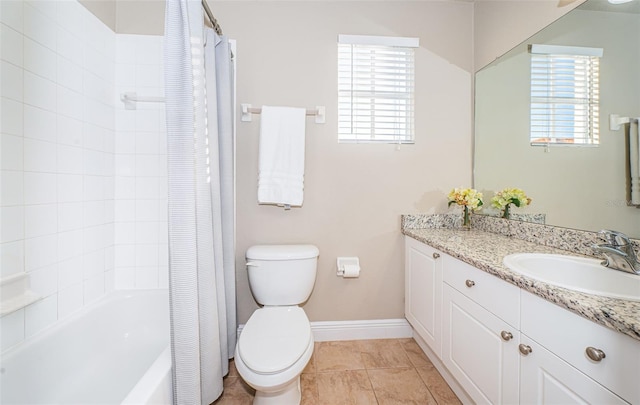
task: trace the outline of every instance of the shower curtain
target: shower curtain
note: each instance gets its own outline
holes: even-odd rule
[[[233,355],[236,335],[235,302],[233,151],[233,70],[229,41],[204,27],[202,6],[199,0],[167,0],[165,21],[165,87],[168,143],[169,214],[169,281],[174,404],[210,404],[222,394],[222,377],[228,373],[228,361]]]

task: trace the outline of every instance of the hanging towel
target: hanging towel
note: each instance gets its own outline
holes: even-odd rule
[[[303,196],[305,137],[305,121],[306,109],[301,108],[262,106],[259,150],[258,204],[274,204],[286,206],[302,206]]]

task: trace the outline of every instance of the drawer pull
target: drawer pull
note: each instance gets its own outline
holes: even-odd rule
[[[433,253],[432,255],[434,259],[436,259],[440,258],[440,254],[438,253]]]
[[[520,344],[519,346],[519,350],[521,354],[525,356],[529,355],[532,351],[531,347],[527,345],[523,344]]]
[[[592,360],[596,362],[599,362],[606,357],[605,353],[601,350],[593,347],[587,347],[586,349],[586,353],[588,357]]]
[[[504,341],[508,341],[512,339],[513,337],[512,333],[507,331],[501,331],[501,337]]]
[[[466,280],[465,282],[466,286],[470,288],[474,286],[475,284],[476,283],[472,280]]]

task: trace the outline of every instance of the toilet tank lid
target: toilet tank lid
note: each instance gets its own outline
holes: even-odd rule
[[[315,258],[319,255],[319,249],[313,245],[256,245],[249,248],[246,253],[246,259],[267,260],[289,260]]]

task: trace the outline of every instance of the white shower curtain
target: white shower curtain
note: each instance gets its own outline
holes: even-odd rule
[[[228,40],[204,28],[202,7],[199,0],[168,0],[166,4],[165,23],[165,85],[169,171],[169,278],[174,404],[210,404],[222,393],[222,378],[228,371],[228,360],[234,354],[236,326],[235,305],[233,150],[233,74],[231,54]]]

